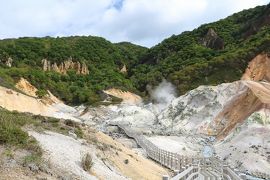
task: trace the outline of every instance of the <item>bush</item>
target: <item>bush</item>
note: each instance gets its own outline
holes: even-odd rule
[[[1,116],[0,118],[0,144],[17,145],[24,145],[27,143],[28,135],[27,133],[21,130],[21,128],[10,119],[3,119]]]
[[[92,168],[93,164],[91,155],[88,153],[86,153],[82,158],[81,164],[82,162],[82,168],[86,171],[88,171]]]
[[[125,164],[128,164],[129,162],[128,158],[127,160],[126,158],[124,161]]]
[[[36,95],[40,98],[42,98],[46,96],[47,95],[47,91],[42,89],[43,90],[38,90],[36,93]]]
[[[67,120],[66,121],[65,119],[64,124],[71,127],[79,127],[79,123],[69,119]]]

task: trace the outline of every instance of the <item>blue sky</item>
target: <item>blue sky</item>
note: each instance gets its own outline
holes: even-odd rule
[[[149,47],[154,45],[173,34],[180,34],[182,31],[191,30],[202,24],[218,20],[239,11],[261,5],[267,4],[270,0],[7,0],[0,0],[0,38],[11,38],[29,36],[36,36],[40,37],[47,36],[95,35],[101,36],[113,42],[127,41]]]

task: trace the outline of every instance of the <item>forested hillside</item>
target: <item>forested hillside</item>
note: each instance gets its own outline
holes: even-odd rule
[[[207,85],[209,84],[214,85],[226,82],[231,82],[240,78],[249,61],[259,53],[268,51],[270,47],[270,5],[262,6],[240,12],[219,21],[212,23],[203,25],[192,31],[188,32],[184,32],[179,35],[174,35],[149,50],[140,60],[140,64],[131,71],[131,78],[134,83],[135,87],[141,91],[145,90],[147,84],[157,85],[164,77],[177,86],[178,92],[182,94],[203,84]]]
[[[62,98],[65,102],[74,104],[85,103],[94,103],[101,100],[99,94],[100,91],[111,87],[116,87],[127,90],[135,90],[130,80],[128,79],[126,74],[120,72],[120,69],[126,64],[127,68],[136,63],[139,58],[147,49],[143,47],[127,43],[113,44],[103,38],[90,36],[86,37],[77,37],[55,38],[48,37],[44,38],[30,38],[8,39],[0,41],[0,59],[2,63],[0,69],[0,84],[7,86],[13,86],[20,77],[26,78],[35,86],[42,91],[48,89],[57,96]],[[71,58],[75,62],[85,63],[89,70],[89,75],[84,75],[78,74],[73,70],[68,70],[66,74],[62,74],[54,71],[48,71],[44,72],[42,68],[43,67],[42,60],[45,59],[53,63],[59,64]],[[7,66],[8,61],[12,61],[10,67]]]
[[[43,38],[30,38],[8,39],[0,41],[0,85],[13,87],[20,77],[24,77],[40,90],[39,95],[42,96],[47,89],[67,103],[76,104],[87,103],[92,104],[101,100],[100,91],[112,87],[138,92],[146,92],[146,85],[156,85],[161,82],[163,78],[167,79],[177,86],[178,93],[182,94],[201,85],[215,85],[224,82],[231,82],[240,78],[249,61],[258,54],[262,52],[268,52],[270,48],[270,5],[266,6],[261,6],[240,12],[219,21],[212,23],[203,25],[192,31],[184,32],[179,35],[174,35],[155,46],[149,49],[126,42],[118,43],[114,44],[102,38],[89,36],[56,38],[47,37]],[[72,68],[64,71],[58,70],[64,67],[72,61]]]

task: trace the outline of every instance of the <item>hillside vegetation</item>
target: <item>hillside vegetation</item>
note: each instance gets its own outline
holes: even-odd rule
[[[114,44],[102,38],[90,36],[55,38],[48,37],[42,38],[30,38],[8,39],[0,41],[0,62],[0,85],[12,87],[20,77],[24,77],[40,90],[39,94],[43,96],[47,89],[67,103],[74,104],[86,103],[91,104],[98,102],[102,100],[101,91],[112,87],[124,90],[128,90],[146,95],[147,85],[157,85],[165,78],[172,82],[177,88],[180,95],[201,85],[214,85],[239,79],[242,75],[249,61],[258,54],[264,52],[268,52],[270,45],[270,21],[269,17],[270,13],[270,5],[267,6],[259,6],[255,8],[243,11],[216,22],[203,25],[192,31],[184,32],[179,35],[174,35],[155,46],[149,49],[126,42],[118,43]],[[65,61],[71,57],[74,61],[86,64],[89,70],[89,74],[85,75],[78,74],[73,70],[68,70],[66,75],[52,71],[43,72],[42,67],[42,60],[46,59],[53,63],[60,63]],[[12,67],[5,65],[9,58],[13,58]],[[126,65],[127,69],[127,73],[119,71]]]
[[[270,5],[266,6],[261,6],[240,12],[219,21],[212,23],[203,25],[192,31],[188,32],[184,32],[179,35],[174,35],[152,48],[140,59],[140,63],[131,71],[131,78],[135,87],[142,91],[146,89],[147,84],[156,85],[161,82],[164,77],[177,86],[179,94],[182,94],[201,85],[214,85],[226,82],[231,82],[240,79],[249,61],[259,53],[269,51],[270,39],[270,17]],[[214,31],[218,37],[207,37],[209,32]]]
[[[120,69],[126,64],[128,68],[145,52],[146,48],[128,43],[113,44],[103,38],[90,36],[88,37],[77,37],[55,38],[45,37],[47,38],[30,38],[8,39],[0,41],[0,61],[4,62],[8,60],[8,58],[13,58],[12,67],[10,68],[2,64],[0,68],[0,81],[1,85],[12,87],[19,77],[23,77],[27,79],[40,90],[44,90],[48,89],[57,96],[62,98],[65,102],[74,104],[85,103],[94,103],[101,100],[99,93],[102,90],[112,87],[117,87],[126,90],[135,90],[132,84],[125,74],[121,73]],[[47,59],[53,63],[55,62],[58,64],[65,61],[71,57],[74,60],[86,64],[89,70],[89,75],[80,75],[70,69],[66,75],[51,71],[45,72],[42,69],[42,59]]]

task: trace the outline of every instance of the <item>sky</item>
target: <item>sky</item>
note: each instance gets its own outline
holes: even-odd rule
[[[239,11],[261,5],[267,4],[270,0],[7,0],[0,0],[0,39],[8,38],[27,37],[25,36],[38,37],[51,36],[55,37],[59,36],[86,35],[101,36],[113,42],[127,41],[144,46],[150,47],[158,43],[174,34],[179,34],[184,31],[191,30],[202,24],[219,20]]]

